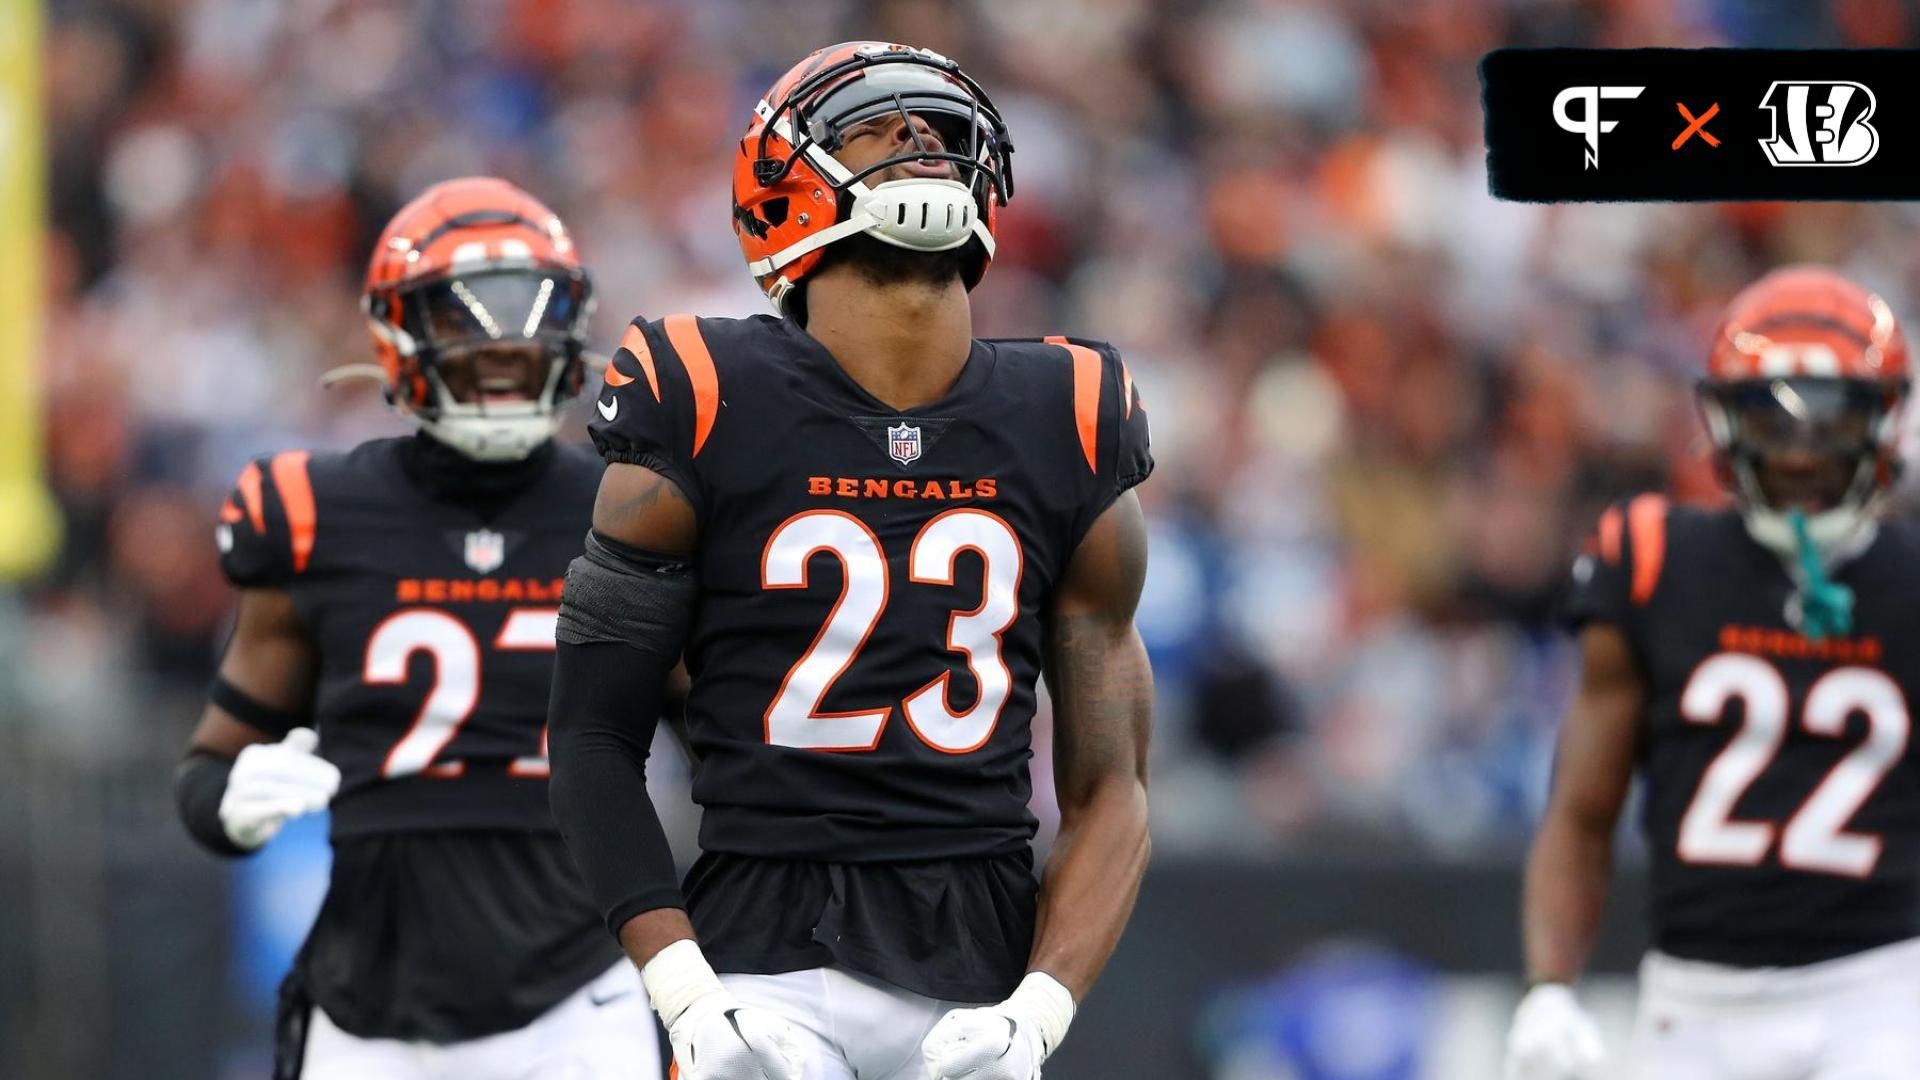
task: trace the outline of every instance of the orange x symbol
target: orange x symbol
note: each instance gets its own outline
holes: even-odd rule
[[[1715,102],[1702,114],[1696,118],[1684,104],[1676,102],[1676,107],[1685,120],[1690,123],[1671,144],[1671,149],[1677,150],[1692,136],[1697,133],[1706,143],[1713,147],[1719,147],[1720,141],[1704,128],[1705,124],[1719,112],[1719,105]]]

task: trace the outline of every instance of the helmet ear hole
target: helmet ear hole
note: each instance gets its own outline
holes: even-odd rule
[[[771,226],[778,227],[784,224],[788,218],[789,210],[789,199],[783,196],[767,200],[760,208],[762,218]]]

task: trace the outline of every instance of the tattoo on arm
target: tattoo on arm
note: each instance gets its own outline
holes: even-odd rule
[[[633,482],[614,487],[610,485],[602,485],[594,509],[595,522],[619,527],[643,517],[663,499],[676,499],[685,503],[685,498],[677,486],[664,477],[648,470]]]
[[[1145,753],[1150,733],[1153,688],[1150,665],[1132,620],[1145,578],[1147,551],[1145,525],[1137,502],[1129,492],[1095,525],[1068,568],[1049,628],[1047,679],[1056,704],[1055,754],[1061,799],[1087,794],[1083,787],[1119,773],[1144,779]]]
[[[1053,630],[1050,682],[1058,716],[1071,716],[1072,722],[1055,724],[1054,753],[1062,800],[1085,796],[1090,785],[1119,773],[1145,778],[1145,750],[1150,736],[1152,680],[1145,652],[1129,618],[1117,624],[1105,614],[1058,615]]]
[[[1061,828],[1043,876],[1030,968],[1050,973],[1083,999],[1119,941],[1150,856],[1146,768],[1152,709],[1152,677],[1145,650],[1132,620],[1144,578],[1145,530],[1138,503],[1129,493],[1102,515],[1075,552],[1054,599],[1047,634],[1047,681],[1054,697],[1054,769]]]
[[[603,535],[642,549],[667,554],[685,554],[693,549],[698,531],[694,505],[676,483],[654,471],[637,465],[611,464],[603,475],[593,510],[593,527]]]

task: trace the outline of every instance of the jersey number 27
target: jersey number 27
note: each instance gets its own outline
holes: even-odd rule
[[[388,753],[381,771],[382,778],[392,779],[419,773],[439,777],[457,777],[464,769],[462,761],[435,762],[479,704],[482,657],[479,642],[464,622],[436,608],[413,608],[394,613],[377,627],[368,641],[363,678],[370,685],[405,684],[413,653],[425,650],[434,661],[435,681],[410,728]],[[492,644],[498,651],[554,651],[558,608],[516,608],[509,612]],[[509,766],[510,774],[541,778],[548,775],[544,728],[538,753],[515,759]]]
[[[1751,654],[1729,652],[1713,656],[1697,668],[1681,694],[1680,711],[1689,724],[1717,725],[1735,697],[1744,703],[1744,725],[1706,769],[1680,826],[1677,854],[1691,863],[1750,866],[1763,861],[1779,832],[1779,861],[1790,869],[1860,877],[1870,876],[1882,853],[1881,837],[1849,831],[1845,827],[1905,752],[1911,725],[1907,703],[1898,683],[1879,670],[1857,666],[1832,669],[1812,684],[1800,713],[1800,726],[1810,734],[1831,739],[1844,735],[1849,717],[1858,712],[1868,720],[1865,740],[1840,760],[1781,829],[1772,822],[1733,820],[1736,803],[1776,758],[1789,729],[1791,705],[1787,683],[1774,665]]]

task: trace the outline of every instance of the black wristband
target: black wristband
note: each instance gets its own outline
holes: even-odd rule
[[[174,784],[177,810],[189,834],[203,847],[216,854],[229,857],[245,855],[251,852],[233,843],[219,818],[219,809],[234,761],[203,751],[189,753],[177,768]]]
[[[282,708],[261,701],[229,682],[222,676],[217,674],[208,692],[209,701],[242,722],[265,733],[281,738],[293,729],[306,725],[310,717],[304,712]]]

